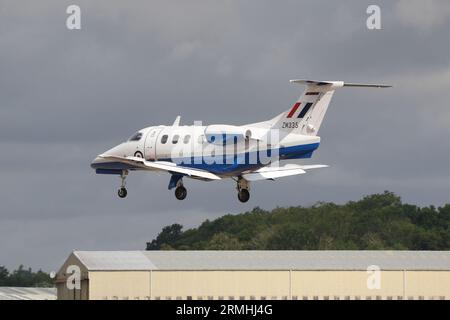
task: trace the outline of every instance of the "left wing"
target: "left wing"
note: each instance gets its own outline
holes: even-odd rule
[[[306,173],[305,170],[329,167],[326,165],[303,165],[291,164],[287,164],[283,166],[268,167],[264,167],[255,171],[248,173],[242,175],[242,177],[248,181],[271,180],[278,178],[289,176],[298,175]]]
[[[123,157],[115,156],[103,155],[99,157],[109,160],[113,160],[117,161],[134,166],[137,168],[147,170],[157,170],[175,173],[179,173],[194,178],[198,178],[206,180],[220,180],[220,177],[210,172],[203,170],[189,168],[181,166],[171,162],[161,161],[148,161],[142,158],[138,157]]]

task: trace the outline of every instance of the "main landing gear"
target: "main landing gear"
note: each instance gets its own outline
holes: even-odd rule
[[[237,183],[238,197],[239,201],[240,201],[244,203],[248,201],[250,197],[250,195],[249,191],[250,185],[248,181],[241,177],[239,177]]]
[[[127,195],[127,189],[125,187],[126,181],[126,177],[128,173],[128,171],[127,170],[123,170],[121,176],[120,175],[121,181],[121,186],[118,191],[118,196],[121,198],[125,198]]]
[[[187,195],[187,191],[183,184],[182,175],[175,175],[175,174],[171,176],[171,177],[168,188],[170,190],[174,188],[175,188],[175,197],[179,200],[183,200],[185,199]]]
[[[176,186],[175,193],[175,197],[179,200],[183,200],[185,199],[187,195],[187,191],[185,187],[182,185],[177,187]]]

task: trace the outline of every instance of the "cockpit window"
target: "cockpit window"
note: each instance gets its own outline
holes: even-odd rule
[[[130,141],[139,141],[142,137],[142,133],[140,132],[138,132],[132,136],[129,140]]]

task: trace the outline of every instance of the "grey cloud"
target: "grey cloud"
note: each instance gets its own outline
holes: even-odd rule
[[[440,27],[447,22],[450,15],[450,2],[443,0],[433,0],[429,1],[411,0],[401,0],[396,3],[395,9],[398,16],[403,24],[409,27],[412,27],[423,32],[429,32],[436,27]]]
[[[409,9],[403,1],[380,1],[383,31],[370,31],[365,28],[367,1],[223,1],[132,1],[75,1],[82,8],[82,31],[68,31],[65,27],[65,8],[74,1],[7,1],[0,4],[0,136],[2,185],[0,189],[0,263],[11,267],[23,263],[50,270],[73,249],[140,249],[166,224],[177,222],[193,226],[205,219],[249,210],[256,205],[269,209],[279,205],[309,205],[321,200],[341,202],[357,199],[365,194],[389,189],[401,195],[405,200],[423,205],[448,203],[449,173],[448,169],[450,116],[448,87],[450,58],[447,31],[450,26],[445,2],[433,1],[429,10],[436,19],[422,31],[415,1]],[[131,174],[128,180],[129,198],[123,202],[115,194],[120,182],[116,177],[96,176],[88,165],[95,156],[125,139],[138,129],[149,125],[170,124],[179,113],[184,124],[203,119],[204,123],[224,123],[243,124],[267,119],[290,107],[304,88],[288,84],[289,79],[298,77],[351,81],[392,83],[395,87],[387,90],[345,89],[337,91],[321,130],[322,144],[312,159],[304,162],[330,164],[330,168],[275,182],[262,182],[253,184],[251,201],[243,206],[237,201],[233,181],[213,183],[186,181],[190,193],[184,202],[176,201],[167,188],[169,175]]]

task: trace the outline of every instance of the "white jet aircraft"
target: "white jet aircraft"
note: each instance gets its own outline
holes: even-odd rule
[[[288,176],[304,174],[307,170],[326,167],[326,165],[309,165],[289,164],[281,165],[280,162],[286,160],[311,158],[313,151],[319,147],[320,137],[317,135],[335,89],[343,87],[364,87],[385,88],[390,86],[378,84],[360,84],[337,81],[291,80],[291,83],[306,85],[306,89],[294,105],[286,111],[267,121],[238,126],[221,124],[204,126],[203,125],[181,126],[179,115],[171,126],[151,126],[138,131],[127,141],[97,156],[90,165],[99,174],[107,174],[120,175],[122,183],[117,195],[122,198],[126,197],[125,179],[130,171],[153,171],[166,172],[171,175],[168,190],[175,188],[175,197],[180,200],[186,199],[187,191],[183,184],[184,177],[206,181],[220,180],[226,178],[233,178],[237,183],[238,199],[242,202],[247,202],[250,196],[249,192],[250,182],[261,180],[270,180]]]

